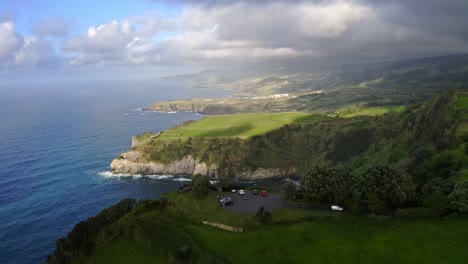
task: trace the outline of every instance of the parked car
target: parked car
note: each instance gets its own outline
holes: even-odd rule
[[[232,193],[236,193],[238,191],[236,189],[232,189],[231,191]]]
[[[244,190],[240,190],[237,192],[241,195],[245,195],[245,191]]]
[[[226,206],[232,205],[233,203],[232,199],[229,197],[224,197],[221,199],[220,200],[221,205]]]
[[[253,195],[258,195],[259,194],[258,190],[254,189],[252,192]]]
[[[331,208],[332,211],[343,211],[344,208],[337,205],[332,205]]]
[[[262,192],[261,190],[261,196],[267,196],[267,191],[263,190]]]

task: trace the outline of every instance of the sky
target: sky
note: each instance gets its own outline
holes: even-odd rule
[[[190,72],[211,68],[237,68],[249,65],[286,65],[306,63],[310,64],[379,61],[468,53],[468,0],[396,0],[392,1],[376,0],[271,0],[241,0],[237,1],[215,0],[184,1],[180,0],[66,0],[0,0],[0,78],[10,80],[27,78],[46,82],[59,78],[80,78],[84,76],[98,78],[144,78]]]

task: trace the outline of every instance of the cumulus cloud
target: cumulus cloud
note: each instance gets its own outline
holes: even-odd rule
[[[102,62],[110,64],[139,64],[148,63],[156,58],[151,54],[154,46],[151,40],[146,28],[138,30],[134,27],[134,23],[128,20],[120,22],[115,21],[95,27],[90,27],[87,31],[86,35],[79,36],[67,41],[64,45],[64,50],[70,52],[78,53],[71,62],[72,65],[78,65]]]
[[[58,62],[58,58],[56,54],[54,49],[50,43],[36,36],[31,37],[24,38],[24,43],[22,47],[16,54],[14,62],[15,66],[25,66],[29,67],[36,66],[49,66],[54,64]]]
[[[165,39],[158,44],[158,49],[164,61],[188,61],[192,63],[198,61],[229,60],[246,62],[273,59],[282,59],[313,58],[324,56],[324,50],[317,46],[325,39],[336,39],[351,30],[358,24],[373,17],[374,13],[371,7],[343,1],[317,3],[301,2],[293,5],[286,2],[275,2],[264,5],[253,4],[246,2],[242,2],[229,5],[219,5],[207,8],[203,5],[193,5],[186,7],[180,19],[176,22],[183,33],[179,35]]]
[[[4,22],[0,24],[0,64],[5,64],[13,58],[14,52],[20,48],[23,42],[22,38],[15,30],[15,26],[13,22]]]
[[[44,36],[65,37],[61,52],[67,57],[70,65],[102,64],[106,65],[185,64],[206,66],[212,63],[239,63],[279,61],[289,63],[319,60],[341,61],[384,60],[468,52],[468,32],[465,25],[468,20],[468,1],[464,0],[398,0],[392,1],[370,0],[275,0],[242,0],[236,1],[218,0],[179,0],[184,6],[180,16],[167,19],[152,13],[130,17],[122,21],[115,21],[90,27],[84,32],[68,37],[71,25],[63,19],[54,18],[43,21],[36,26],[35,33],[40,37],[27,39],[23,47],[23,38],[15,32],[10,21],[0,24],[0,63],[10,60],[16,51],[15,64],[38,64],[53,61],[28,55],[40,50],[50,58],[53,48],[44,40]]]
[[[212,60],[218,58],[244,61],[269,60],[269,54],[277,54],[272,59],[281,57],[288,61],[307,60],[318,58],[338,61],[343,60],[349,61],[395,59],[407,57],[426,56],[468,52],[468,34],[464,26],[467,19],[468,2],[459,0],[437,1],[433,0],[395,1],[362,0],[350,1],[339,0],[333,1],[268,1],[264,0],[252,1],[208,1],[182,1],[188,4],[178,22],[184,33],[176,38],[167,39],[161,43],[162,54],[166,56],[175,54],[174,46],[183,49],[178,58],[188,58],[192,61],[207,59]]]
[[[44,36],[50,36],[60,38],[66,37],[71,29],[75,26],[75,22],[73,20],[56,17],[55,18],[51,18],[41,21],[35,26],[34,31],[37,35]]]

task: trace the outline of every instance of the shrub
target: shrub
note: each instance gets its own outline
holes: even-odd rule
[[[464,181],[456,184],[454,189],[452,193],[448,196],[452,209],[456,210],[460,212],[468,212],[468,182]]]

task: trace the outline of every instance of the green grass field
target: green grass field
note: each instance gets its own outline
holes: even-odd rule
[[[468,96],[464,96],[460,95],[457,98],[457,108],[460,110],[468,110]]]
[[[249,137],[266,133],[279,128],[287,124],[291,124],[295,122],[300,122],[305,120],[312,121],[314,116],[304,113],[253,113],[249,114],[228,115],[218,116],[211,116],[203,118],[202,120],[185,125],[179,126],[166,131],[158,138],[162,139],[166,139],[190,137]],[[316,116],[317,121],[320,121],[324,117]]]
[[[389,113],[399,113],[403,112],[406,108],[405,106],[380,107],[361,107],[355,106],[353,107],[346,107],[339,110],[340,114],[338,115],[343,118],[350,118],[358,116],[376,116],[383,115]]]
[[[216,255],[223,258],[228,263],[465,263],[468,253],[465,249],[468,245],[468,229],[466,225],[467,217],[460,217],[451,219],[428,219],[416,221],[398,220],[372,220],[355,218],[331,219],[322,218],[317,220],[289,225],[273,226],[258,230],[239,234],[221,231],[213,228],[201,227],[193,227],[191,232],[200,245]]]
[[[240,225],[240,216],[221,209],[211,197],[204,199],[192,199],[190,193],[183,194],[171,193],[167,198],[176,205],[165,210],[155,209],[144,209],[127,215],[102,232],[96,244],[96,249],[92,256],[82,262],[87,263],[266,263],[464,263],[468,256],[468,225],[468,216],[464,215],[444,218],[429,218],[416,220],[396,219],[370,219],[363,217],[357,217],[338,213],[326,218],[323,212],[309,210],[283,209],[273,212],[273,224],[268,226],[240,233],[235,233],[199,224],[197,218]],[[183,246],[189,246],[193,253],[187,262],[179,262],[174,258],[175,252]],[[118,235],[109,240],[105,234],[111,229],[119,229]]]
[[[187,246],[191,249],[192,255],[189,263],[198,263],[203,264],[218,263],[222,263],[210,253],[203,249],[201,249],[193,239],[191,235],[177,225],[177,219],[173,217],[173,223],[165,223],[163,212],[156,210],[152,210],[141,214],[129,214],[124,217],[109,227],[102,233],[101,238],[97,240],[96,247],[91,257],[87,258],[79,263],[101,263],[105,264],[110,263],[181,263],[176,259],[175,255],[178,249]],[[102,238],[106,232],[113,230],[120,235],[111,240]]]

